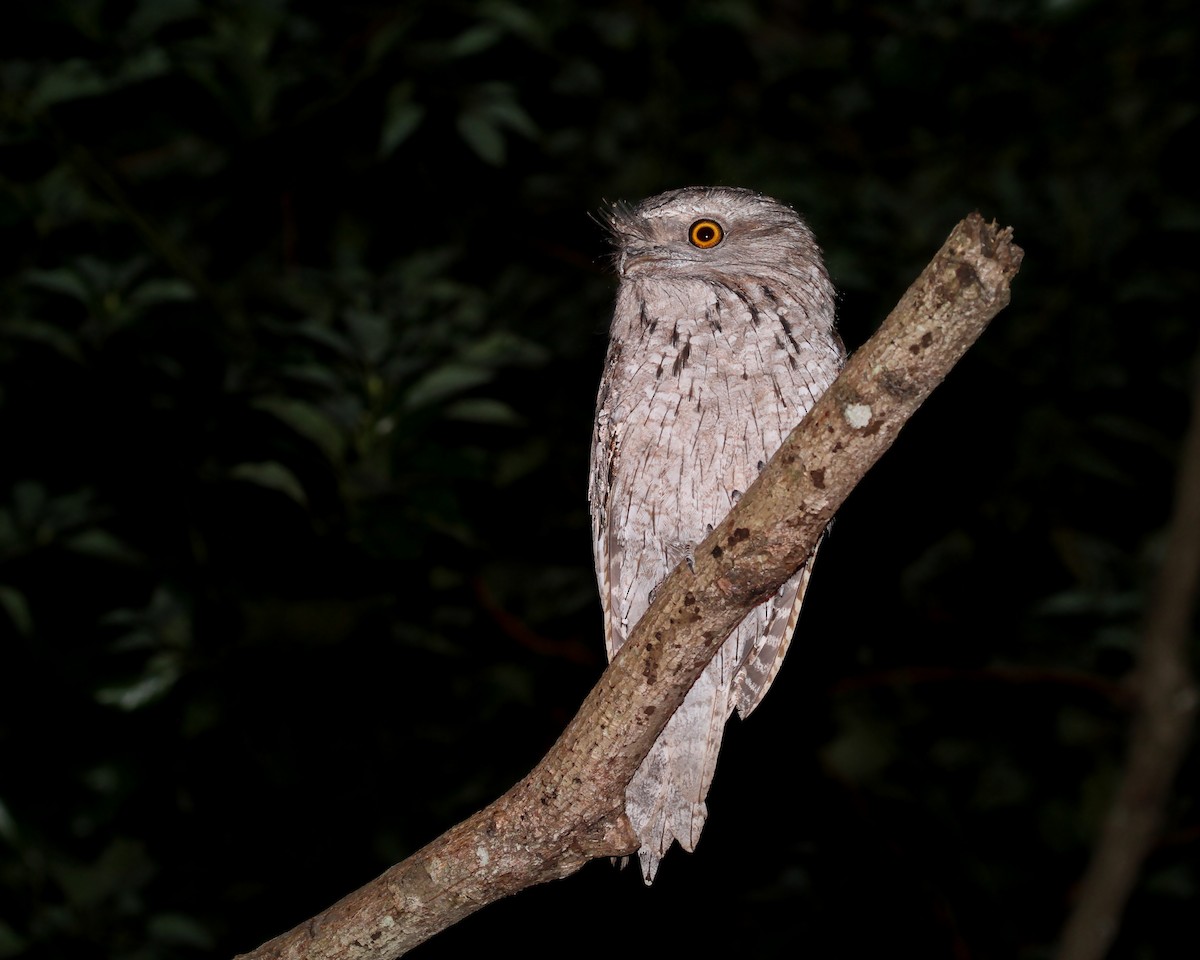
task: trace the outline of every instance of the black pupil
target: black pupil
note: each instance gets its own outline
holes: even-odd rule
[[[714,227],[708,225],[700,226],[696,231],[696,237],[699,242],[704,243],[711,242],[715,235]]]

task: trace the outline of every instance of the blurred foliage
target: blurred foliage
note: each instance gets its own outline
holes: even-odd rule
[[[1082,0],[872,3],[713,2],[659,9],[625,0],[597,4],[271,0],[47,0],[8,9],[0,36],[0,706],[0,957],[186,958],[244,951],[322,908],[503,791],[548,748],[603,666],[585,503],[587,442],[612,290],[601,232],[586,216],[603,202],[703,181],[754,186],[803,210],[827,249],[848,344],[862,342],[960,217],[974,208],[1013,226],[1027,256],[1009,307],[845,506],[824,549],[790,664],[753,720],[731,726],[699,852],[670,856],[653,890],[603,864],[480,913],[417,952],[450,957],[518,936],[530,955],[561,954],[554,933],[596,927],[596,902],[640,948],[750,955],[1048,957],[1121,761],[1128,700],[1124,686],[1162,534],[1197,343],[1197,27],[1191,3]],[[1193,952],[1200,816],[1193,756],[1114,955],[1145,960]],[[715,889],[724,900],[721,924],[695,922]],[[574,954],[619,949],[600,936]]]

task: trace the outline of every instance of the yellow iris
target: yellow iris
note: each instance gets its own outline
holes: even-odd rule
[[[707,249],[714,247],[723,240],[723,228],[716,222],[709,219],[700,219],[692,224],[688,234],[690,242],[698,248]]]

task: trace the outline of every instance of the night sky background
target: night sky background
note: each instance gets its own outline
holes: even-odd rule
[[[645,956],[1050,958],[1123,760],[1138,632],[1160,556],[1200,336],[1196,9],[1182,0],[831,2],[590,3],[49,0],[6,7],[0,28],[0,957],[182,960],[244,952],[329,905],[508,789],[547,751],[605,665],[586,502],[589,434],[615,284],[596,210],[690,183],[749,186],[796,206],[820,238],[839,296],[839,329],[851,350],[863,343],[959,220],[974,209],[1009,226],[1027,254],[1010,303],[843,506],[823,549],[787,665],[752,719],[730,722],[698,851],[667,855],[654,888],[604,862],[487,908],[413,952],[421,960],[512,950],[527,956]],[[1200,765],[1191,753],[1112,956],[1140,960],[1196,955],[1200,865]]]

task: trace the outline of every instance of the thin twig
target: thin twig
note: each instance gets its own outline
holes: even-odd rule
[[[1132,698],[1127,684],[1080,670],[997,664],[979,668],[948,666],[909,666],[852,674],[838,680],[830,686],[829,693],[835,696],[878,687],[897,687],[943,683],[962,684],[995,684],[1056,687],[1094,694],[1118,709],[1132,711]]]

